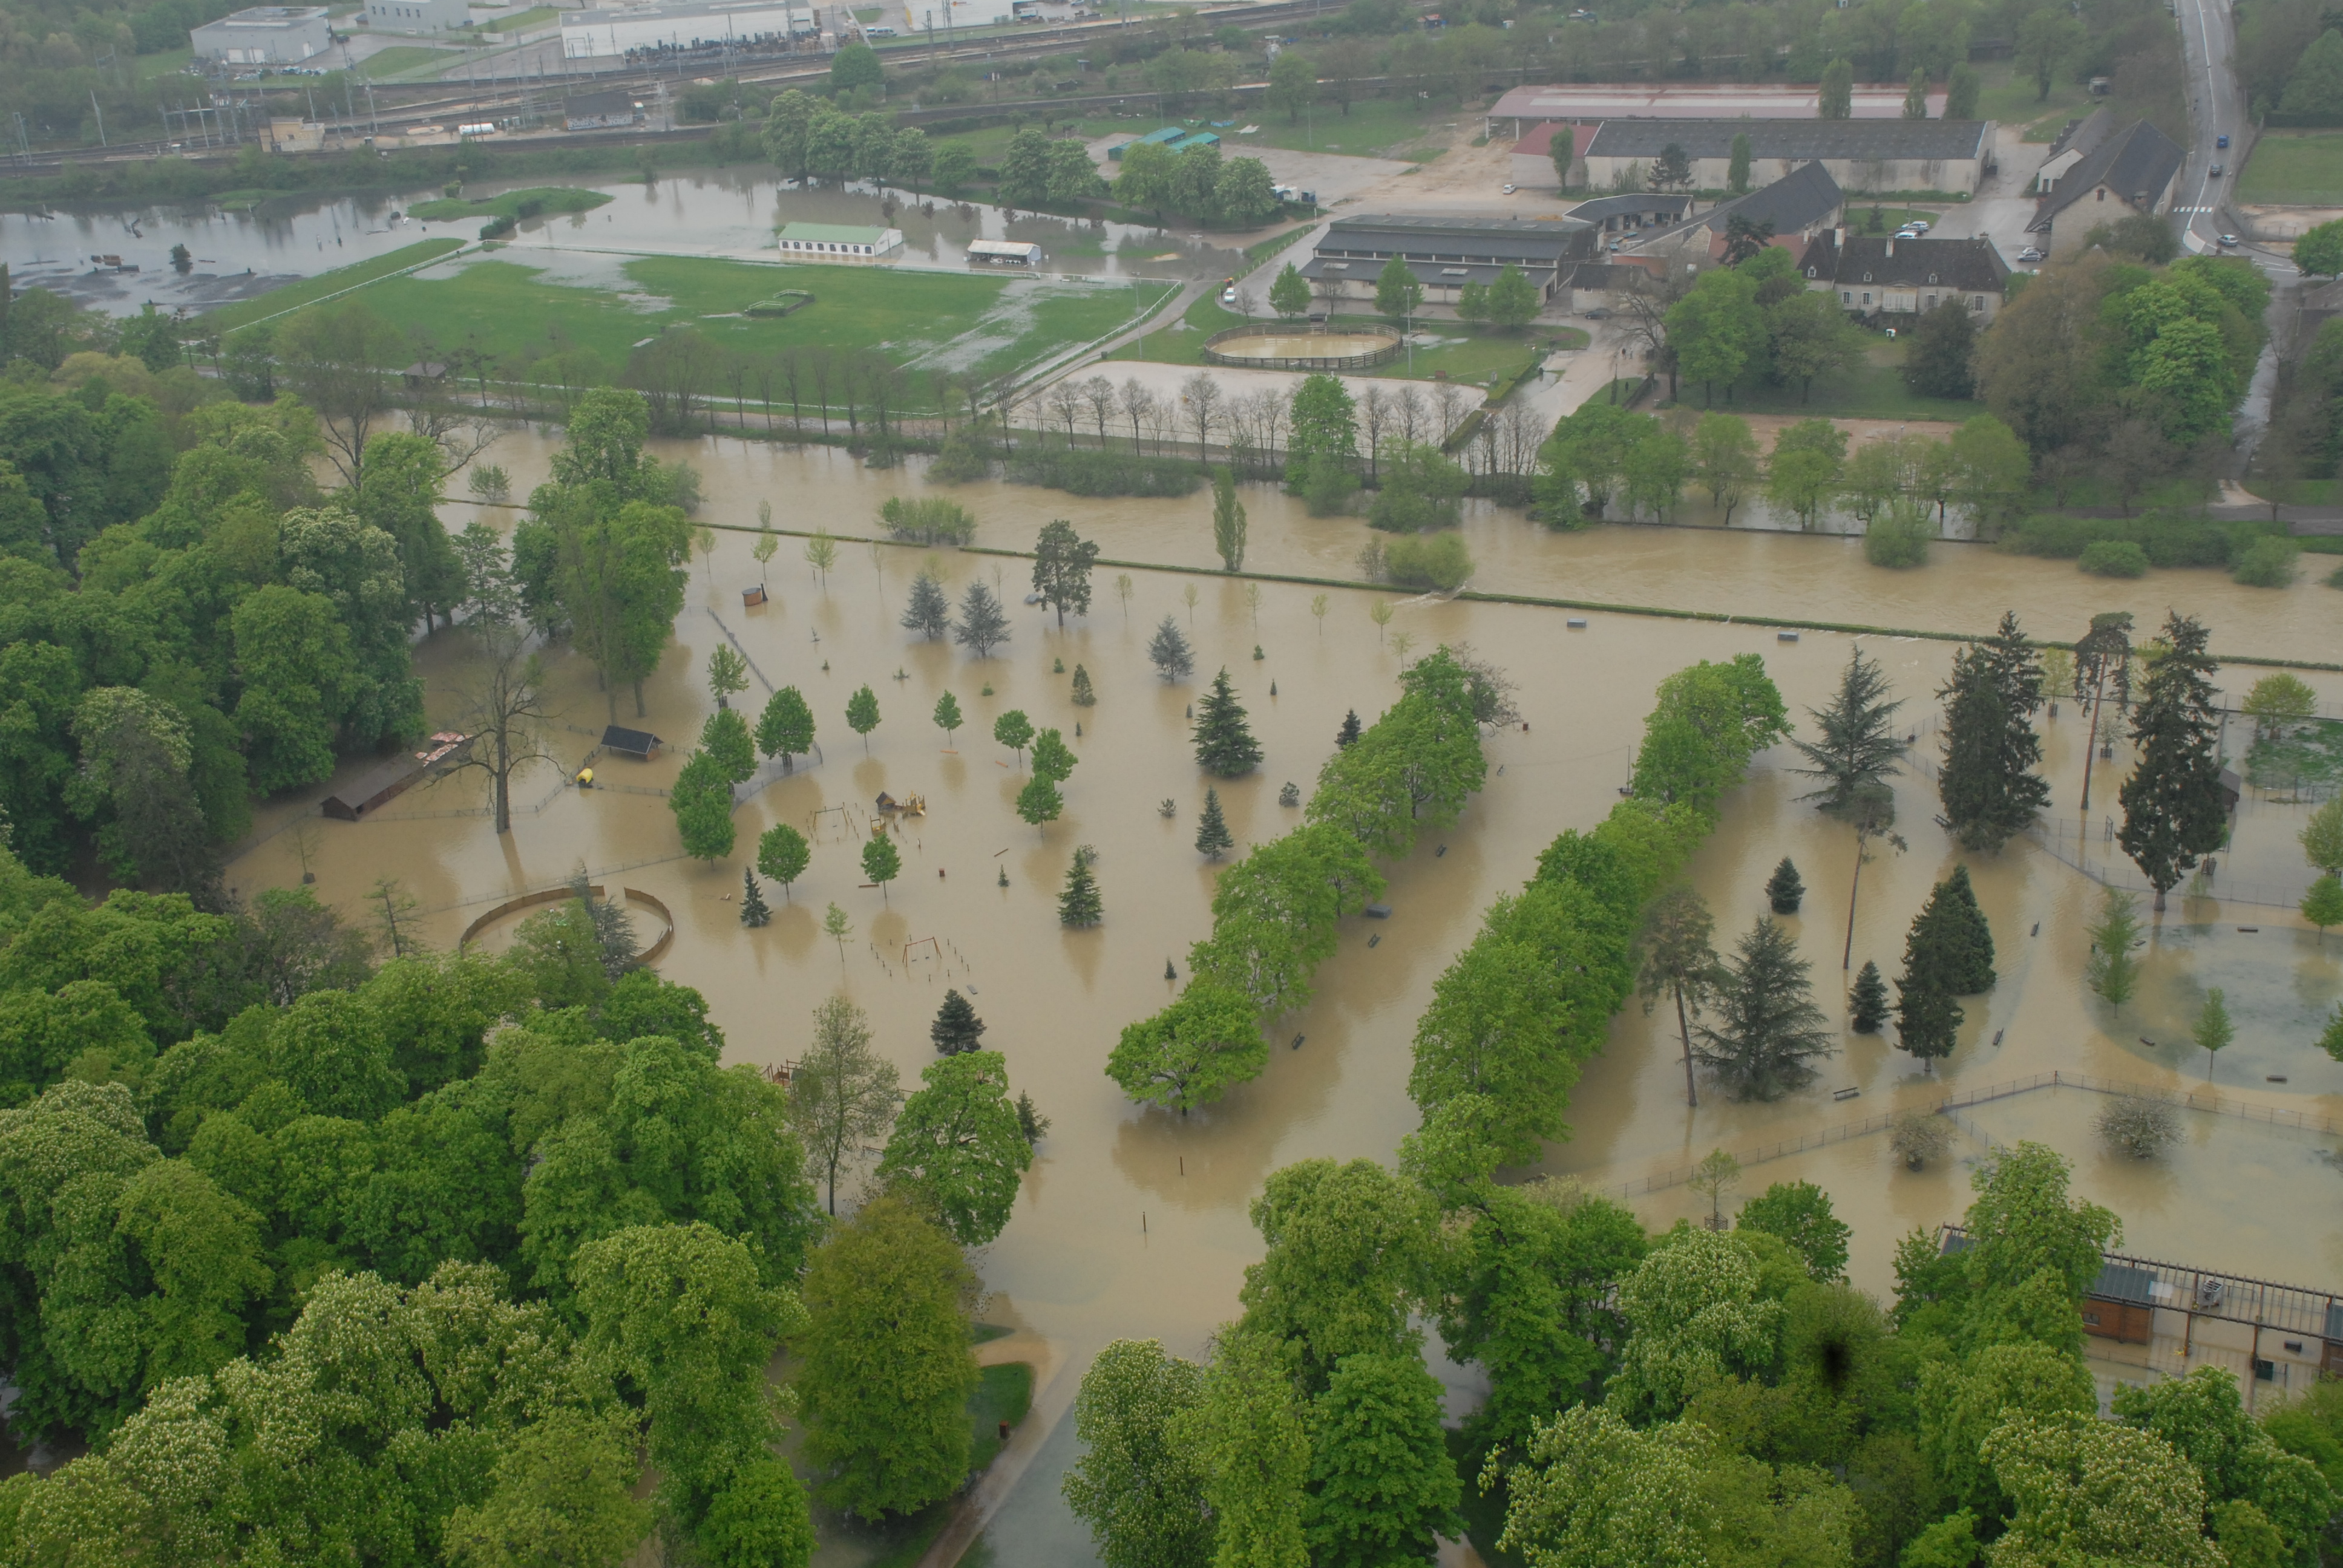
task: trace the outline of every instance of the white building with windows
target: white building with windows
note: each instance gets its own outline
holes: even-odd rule
[[[778,246],[782,260],[840,263],[866,263],[885,260],[904,246],[904,236],[899,229],[798,222],[788,223],[779,233]]]
[[[564,56],[571,59],[621,56],[634,51],[779,43],[814,29],[812,10],[769,0],[675,0],[671,3],[602,7],[563,13],[561,26]]]
[[[369,31],[428,35],[447,35],[465,28],[469,22],[468,0],[366,0],[362,14]]]
[[[1970,311],[1979,327],[1994,319],[2004,303],[2009,269],[1989,239],[1858,236],[1840,227],[1821,234],[1807,245],[1798,266],[1809,290],[1829,294],[1850,314],[1864,317],[1922,315],[1950,299]]]

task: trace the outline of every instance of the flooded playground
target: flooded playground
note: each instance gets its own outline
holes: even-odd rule
[[[1053,1121],[1009,1228],[979,1260],[991,1307],[1045,1362],[1031,1421],[978,1492],[1018,1541],[995,1561],[1089,1563],[1087,1541],[1053,1508],[1080,1372],[1109,1339],[1155,1336],[1187,1356],[1235,1312],[1242,1270],[1262,1250],[1244,1211],[1270,1171],[1306,1157],[1391,1161],[1416,1117],[1405,1091],[1413,1029],[1437,976],[1558,830],[1594,824],[1618,798],[1658,681],[1692,660],[1761,653],[1797,721],[1832,692],[1854,639],[1838,633],[1591,610],[1418,598],[1403,590],[1258,581],[1213,571],[1209,498],[1102,501],[989,482],[950,491],[980,518],[978,545],[1022,549],[1056,516],[1103,548],[1091,610],[1064,627],[1024,598],[1028,562],[971,552],[844,542],[824,581],[791,537],[762,571],[749,551],[760,499],[780,528],[866,534],[888,495],[928,492],[917,467],[871,473],[840,451],[710,439],[659,445],[700,467],[714,554],[691,559],[688,603],[639,717],[621,692],[614,719],[664,739],[651,761],[601,757],[591,792],[547,766],[516,780],[513,832],[496,836],[474,773],[408,793],[357,824],[317,819],[316,795],[275,803],[228,877],[245,896],[315,873],[318,896],[354,914],[379,877],[398,878],[443,948],[499,902],[588,873],[657,899],[674,924],[660,972],[706,993],[734,1060],[773,1067],[804,1051],[816,1003],[839,991],[860,1005],[908,1083],[932,1057],[926,1029],[948,986],[970,996],[1012,1079]],[[2102,1155],[2080,1091],[2017,1094],[1962,1111],[1953,1155],[1910,1172],[1868,1133],[1760,1161],[1765,1151],[2052,1070],[2138,1087],[2205,1091],[2205,1053],[2175,1047],[2205,986],[2226,987],[2239,1036],[2211,1070],[2220,1097],[2322,1119],[2343,1113],[2343,1067],[2316,1051],[2314,1020],[2343,996],[2343,937],[2320,942],[2278,898],[2308,879],[2292,838],[2308,809],[2248,799],[2209,897],[2176,897],[2153,938],[2141,995],[2114,1016],[2080,981],[2098,885],[2030,839],[1993,857],[1959,856],[1936,824],[1933,779],[1908,767],[1896,786],[1904,853],[1875,846],[1852,924],[1851,963],[1899,967],[1906,929],[1935,882],[1965,859],[1997,943],[1998,988],[1966,1006],[1960,1048],[1931,1075],[1882,1036],[1846,1035],[1813,1090],[1770,1105],[1686,1099],[1674,1023],[1629,1005],[1572,1096],[1570,1140],[1549,1147],[1544,1171],[1617,1192],[1654,1226],[1704,1204],[1668,1174],[1719,1146],[1750,1161],[1741,1196],[1801,1175],[1822,1182],[1854,1231],[1854,1281],[1885,1295],[1896,1238],[1959,1217],[1970,1163],[1996,1141],[2039,1138],[2076,1159],[2077,1191],[2123,1213],[2131,1251],[2306,1284],[2343,1282],[2343,1245],[2299,1222],[2336,1197],[2335,1137],[2298,1130],[2283,1150],[2242,1119],[2210,1115],[2166,1165]],[[1370,720],[1393,699],[1404,658],[1464,641],[1514,678],[1524,724],[1487,739],[1488,782],[1457,823],[1388,870],[1388,921],[1349,920],[1307,1010],[1272,1022],[1269,1070],[1215,1106],[1185,1118],[1130,1104],[1101,1070],[1121,1027],[1163,1005],[1207,924],[1214,867],[1192,848],[1206,781],[1192,759],[1186,709],[1225,665],[1268,757],[1257,773],[1217,785],[1238,851],[1299,824],[1280,786],[1311,787],[1348,709]],[[2270,592],[2197,571],[2117,583],[1972,546],[1940,546],[1925,570],[1885,573],[1838,539],[1651,528],[1555,537],[1505,510],[1475,506],[1463,530],[1483,591],[1980,634],[2010,608],[2034,635],[2071,638],[2100,610],[2132,609],[2144,637],[2169,606],[2207,620],[2217,653],[2332,659],[2338,597],[2314,582]],[[1854,836],[1803,802],[1794,752],[1767,752],[1689,869],[1726,945],[1765,911],[1765,877],[1787,854],[1809,889],[1793,929],[1825,1010],[1841,1016]],[[732,638],[751,662],[750,712],[774,686],[798,686],[816,714],[820,751],[738,809],[735,855],[715,865],[682,859],[664,789],[714,707],[702,677],[710,649]],[[1364,528],[1250,486],[1251,570],[1351,579]],[[1013,637],[986,661],[899,627],[911,578],[927,567],[956,598],[972,578],[1001,589]],[[1009,709],[1061,730],[1077,756],[1061,818],[1037,831],[1012,809],[1027,772],[990,734]],[[2070,701],[2044,728],[2054,816],[2093,837],[2130,758],[2121,742],[2094,775],[2091,819],[2079,819],[2084,722]],[[737,902],[757,835],[776,821],[807,831],[814,859],[762,930],[740,927]],[[1922,753],[1956,643],[1871,636]],[[555,749],[575,769],[614,714],[581,657],[554,650]],[[865,886],[857,849],[879,793],[926,798],[900,832],[903,873],[886,890]],[[1076,846],[1094,847],[1106,917],[1095,930],[1061,929],[1055,902]],[[467,645],[443,633],[417,651],[432,720],[444,723]],[[1196,644],[1196,678],[1167,685],[1146,660],[1148,636],[1170,614]],[[491,452],[522,496],[544,475],[550,440],[516,430]],[[2258,1181],[2187,1180],[2214,1161],[2282,1168],[2277,1199]],[[843,720],[849,695],[870,685],[881,712],[866,747]],[[507,528],[518,510],[448,504],[451,530],[478,515]],[[968,716],[954,738],[930,720],[945,690]],[[2232,666],[2219,677],[2233,699],[2264,671]],[[2305,672],[2332,713],[2343,677]],[[841,943],[820,929],[831,902],[853,922]],[[1096,687],[1095,707],[1071,701],[1077,665]]]

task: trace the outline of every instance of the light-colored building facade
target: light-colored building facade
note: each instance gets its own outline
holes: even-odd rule
[[[698,46],[778,43],[813,28],[813,11],[769,0],[678,0],[674,3],[589,9],[564,14],[561,23],[563,54],[568,59],[619,56],[640,50],[683,50]]]
[[[1334,220],[1318,241],[1312,256],[1298,271],[1326,301],[1373,300],[1381,272],[1395,256],[1403,261],[1423,286],[1425,304],[1454,305],[1467,284],[1491,285],[1509,266],[1525,276],[1537,290],[1541,303],[1552,303],[1563,295],[1570,265],[1594,256],[1594,226],[1573,218],[1554,220],[1417,215],[1363,215]]]
[[[1629,82],[1519,86],[1504,93],[1486,113],[1484,129],[1489,137],[1520,136],[1539,122],[1554,121],[1592,124],[1620,118],[1706,119],[1740,118],[1816,118],[1820,113],[1818,85],[1746,83]],[[1855,85],[1850,95],[1851,116],[1857,119],[1900,119],[1908,88],[1900,83]],[[1928,93],[1928,113],[1933,119],[1945,114],[1946,92],[1939,86]]]
[[[191,45],[196,57],[225,64],[276,65],[297,64],[326,51],[333,42],[328,10],[322,6],[257,6],[237,11],[190,31]]]
[[[2170,206],[2175,181],[2186,159],[2182,148],[2144,119],[2110,135],[2058,177],[2055,189],[2041,196],[2028,231],[2053,258],[2063,258],[2085,249],[2091,231],[2135,215],[2165,215]]]
[[[835,263],[867,263],[885,260],[904,245],[901,230],[869,226],[793,222],[783,226],[777,240],[782,260]]]
[[[1665,148],[1674,145],[1687,154],[1694,189],[1720,190],[1727,186],[1734,141],[1744,135],[1750,140],[1752,185],[1770,184],[1806,163],[1821,162],[1844,191],[1862,193],[1937,191],[1961,195],[1975,194],[1992,157],[1994,122],[1927,120],[1721,119],[1717,120],[1605,120],[1588,146],[1584,160],[1587,186],[1601,190],[1624,181],[1644,182]]]
[[[1831,295],[1847,313],[1860,317],[1918,316],[1953,300],[1969,311],[1979,327],[1995,320],[2004,302],[2009,269],[1989,239],[1855,236],[1840,226],[1815,237],[1805,247],[1799,267],[1809,290]]]
[[[468,0],[367,0],[362,14],[369,31],[428,35],[450,34],[466,28],[470,19]]]

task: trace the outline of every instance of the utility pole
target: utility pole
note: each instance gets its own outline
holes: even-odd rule
[[[91,101],[102,147],[106,147],[107,144],[103,124],[102,111],[92,89],[89,95]]]

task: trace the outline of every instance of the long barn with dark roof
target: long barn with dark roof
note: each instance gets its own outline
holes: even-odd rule
[[[1682,148],[1690,159],[1694,188],[1716,191],[1727,186],[1734,140],[1745,135],[1750,142],[1752,183],[1767,185],[1807,163],[1821,162],[1842,188],[1850,192],[1933,191],[1973,195],[1992,162],[1993,122],[1977,120],[1790,119],[1742,118],[1695,120],[1606,120],[1589,143],[1584,158],[1587,185],[1604,190],[1625,179],[1646,183],[1654,166],[1670,145]]]

